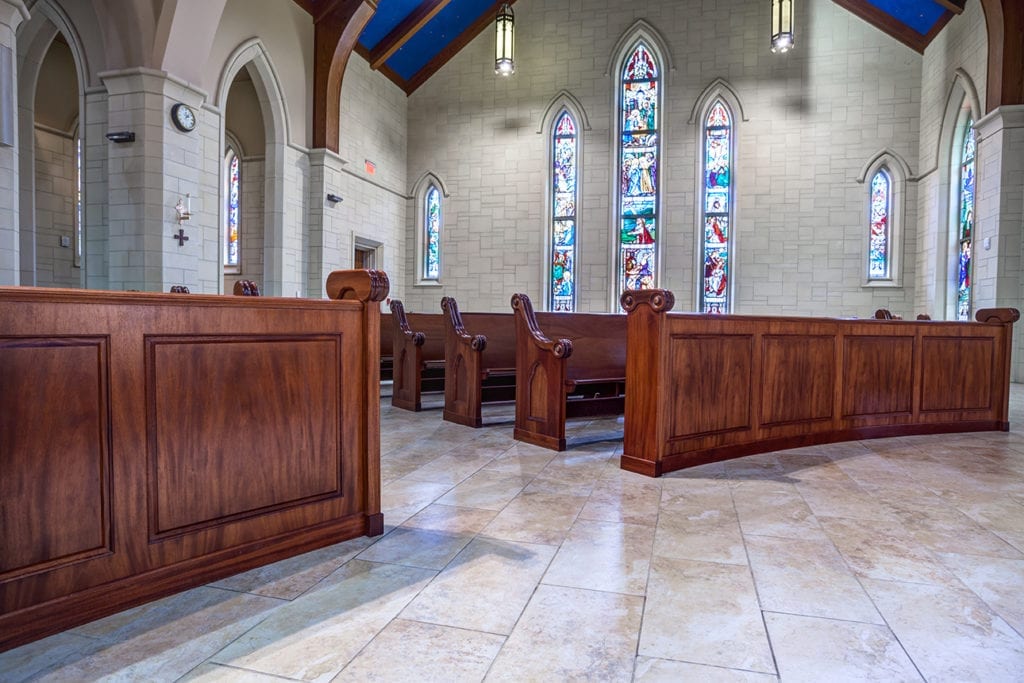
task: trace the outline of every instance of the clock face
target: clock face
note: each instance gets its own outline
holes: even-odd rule
[[[195,127],[196,123],[196,116],[193,110],[187,104],[179,103],[173,106],[171,112],[172,120],[176,127],[183,131],[188,132],[192,131]]]

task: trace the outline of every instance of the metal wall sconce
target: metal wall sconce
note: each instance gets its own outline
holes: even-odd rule
[[[177,220],[179,224],[190,219],[191,217],[191,199],[190,194],[186,194],[185,199],[179,198],[179,199],[175,207],[177,214]]]
[[[337,203],[343,201],[343,199],[341,196],[331,193],[327,193],[326,197],[327,201],[333,203]]]
[[[117,143],[129,143],[135,141],[135,133],[131,131],[120,131],[116,132],[110,132],[106,134],[106,137],[109,141]]]

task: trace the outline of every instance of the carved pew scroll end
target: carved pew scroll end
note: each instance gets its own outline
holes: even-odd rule
[[[1009,324],[1017,322],[1020,318],[1020,314],[1018,310],[1014,308],[991,308],[989,309],[981,309],[976,312],[975,318],[978,322],[987,323],[996,323]]]
[[[380,302],[386,298],[390,290],[390,285],[388,277],[384,271],[376,270],[340,270],[331,272],[326,281],[326,291],[330,299],[341,299],[358,300],[364,302]]]
[[[573,348],[571,340],[567,339],[559,339],[553,342],[544,335],[539,327],[531,301],[526,294],[516,293],[511,297],[511,306],[513,310],[527,326],[529,334],[540,348],[549,350],[557,358],[567,358],[571,355]]]
[[[622,293],[619,303],[627,314],[642,304],[647,304],[656,312],[667,312],[673,309],[675,302],[674,294],[670,290],[658,289],[648,289],[644,290],[628,290]]]

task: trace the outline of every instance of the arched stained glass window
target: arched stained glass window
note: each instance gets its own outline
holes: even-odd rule
[[[568,111],[563,111],[554,124],[552,151],[552,260],[550,310],[572,312],[576,307],[575,286],[576,242],[577,221],[576,216],[578,177],[578,141],[576,124]]]
[[[233,149],[229,149],[226,159],[226,195],[227,199],[226,208],[224,264],[226,267],[237,268],[240,264],[240,195],[241,191],[240,178],[240,159]]]
[[[629,56],[621,74],[621,92],[620,111],[621,143],[619,152],[619,291],[654,287],[656,268],[656,247],[660,149],[659,128],[660,83],[658,65],[647,47],[641,42]]]
[[[706,313],[728,313],[731,305],[729,295],[731,217],[732,195],[732,117],[728,109],[720,99],[712,105],[704,124],[704,176],[703,284],[701,291],[701,310]]]
[[[891,236],[892,198],[893,194],[892,179],[886,168],[880,168],[871,179],[870,188],[870,199],[868,273],[868,280],[885,280],[891,278]]]
[[[438,280],[440,276],[440,240],[441,218],[441,195],[439,189],[431,183],[425,195],[423,236],[424,244],[423,280]]]
[[[75,242],[74,265],[79,268],[82,264],[83,246],[84,239],[83,230],[82,185],[83,185],[82,168],[82,138],[77,136],[75,140],[76,152],[75,193]]]
[[[965,127],[963,144],[961,152],[959,192],[958,231],[957,319],[963,321],[969,321],[971,314],[972,242],[975,208],[975,136],[972,119],[968,118]]]

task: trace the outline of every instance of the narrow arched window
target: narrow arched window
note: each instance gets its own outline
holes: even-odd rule
[[[870,184],[869,239],[868,262],[868,280],[886,280],[891,278],[892,204],[893,190],[892,179],[887,169],[881,168],[872,176]]]
[[[554,123],[552,149],[552,265],[550,291],[550,310],[571,312],[576,310],[575,279],[577,232],[578,142],[576,123],[568,111],[563,111]]]
[[[423,253],[423,280],[440,280],[440,241],[441,219],[441,194],[437,186],[431,184],[428,188],[424,198]]]
[[[957,320],[969,321],[971,314],[972,276],[972,239],[975,216],[975,138],[972,119],[968,118],[965,125],[962,148],[960,152],[960,165],[958,225],[957,230],[959,246],[956,291]]]
[[[79,135],[75,137],[75,153],[76,157],[75,166],[75,214],[74,219],[75,223],[74,240],[75,244],[74,255],[74,266],[81,267],[84,247],[84,232],[82,190],[83,185],[82,168],[82,139]]]
[[[634,48],[621,72],[621,96],[619,110],[620,142],[618,168],[620,183],[618,221],[619,243],[619,291],[649,288],[655,285],[660,152],[659,125],[660,90],[659,69],[654,56],[644,44],[640,43]]]
[[[729,313],[731,303],[729,294],[730,266],[730,239],[732,227],[732,117],[728,109],[721,100],[716,100],[712,106],[704,122],[703,226],[703,275],[701,291],[701,310],[706,313]]]
[[[226,213],[224,243],[224,267],[232,269],[238,269],[240,265],[240,217],[241,181],[240,158],[234,149],[229,148],[225,160],[226,173],[225,178]]]

